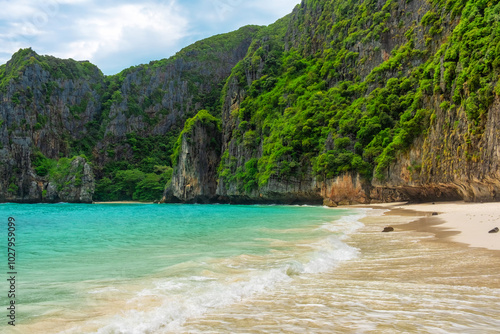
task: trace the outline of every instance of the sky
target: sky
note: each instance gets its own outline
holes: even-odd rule
[[[114,0],[0,0],[0,64],[6,63],[17,50],[30,47],[39,54],[79,60],[88,60],[99,67],[106,75],[115,74],[128,67],[170,57],[183,48],[198,40],[218,34],[233,31],[247,24],[268,25],[292,11],[301,0],[148,0],[144,1]]]

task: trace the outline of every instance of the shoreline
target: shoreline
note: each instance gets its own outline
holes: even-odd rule
[[[387,226],[394,227],[394,233],[402,231],[410,231],[433,234],[436,241],[460,243],[473,248],[481,248],[490,250],[500,257],[500,233],[488,233],[495,227],[500,227],[500,203],[496,202],[486,203],[468,203],[460,201],[453,202],[441,202],[418,204],[408,204],[404,202],[367,205],[357,205],[352,207],[389,210],[381,215],[387,218]],[[366,217],[368,224],[371,218]]]
[[[107,204],[156,204],[153,202],[149,202],[131,201],[108,201],[104,202],[94,202],[91,204],[96,204],[100,205]]]

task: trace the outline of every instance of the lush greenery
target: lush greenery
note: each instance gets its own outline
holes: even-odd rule
[[[210,123],[217,127],[220,132],[221,130],[221,124],[220,120],[213,116],[206,110],[202,109],[195,116],[187,120],[182,131],[178,137],[175,143],[171,159],[173,166],[177,165],[178,157],[180,153],[182,141],[183,137],[189,140],[192,134],[193,128],[196,124],[199,124],[207,126]]]
[[[78,187],[82,185],[82,180],[84,173],[84,167],[82,163],[73,164],[74,160],[78,158],[77,156],[70,158],[62,158],[58,160],[49,159],[37,150],[33,155],[33,164],[35,171],[39,176],[46,177],[49,182],[53,183],[59,192],[63,191],[67,192],[71,191],[74,187]],[[85,156],[81,157],[87,160]]]
[[[39,66],[51,74],[50,80],[39,87],[46,105],[55,106],[64,80],[87,80],[91,89],[66,105],[73,121],[81,120],[88,108],[96,107],[95,117],[85,124],[85,137],[63,132],[59,138],[67,144],[66,156],[86,156],[96,172],[97,179],[96,200],[153,200],[159,198],[177,163],[183,137],[190,138],[194,124],[209,124],[221,128],[221,111],[228,98],[240,99],[227,117],[226,132],[230,141],[222,155],[218,178],[226,185],[236,184],[241,192],[250,192],[268,183],[270,179],[300,180],[311,177],[324,180],[349,172],[358,173],[368,179],[384,180],[391,164],[431,127],[440,127],[445,135],[462,126],[465,132],[460,152],[447,152],[473,160],[479,158],[472,148],[483,134],[489,108],[500,92],[500,3],[486,0],[432,0],[417,12],[405,12],[411,1],[343,0],[306,0],[290,15],[267,27],[246,26],[233,33],[219,35],[198,42],[182,50],[173,57],[129,68],[116,75],[105,77],[93,64],[37,55],[32,49],[21,49],[7,64],[0,66],[0,92],[5,92],[9,84],[18,82],[26,66]],[[32,160],[37,175],[55,181],[62,190],[67,184],[69,167],[74,158],[49,159],[36,151]],[[48,111],[36,111],[36,118],[7,126],[9,135],[30,127],[34,131],[42,131],[55,124]],[[32,106],[36,90],[28,86],[8,96],[14,106]],[[118,116],[125,117],[138,130],[112,135],[108,125]],[[227,60],[239,47],[249,45],[246,56],[232,68],[229,78],[223,76]],[[9,180],[9,192],[16,192],[16,180]],[[169,129],[166,134],[159,135],[159,129]],[[7,121],[0,117],[0,128]],[[413,168],[420,171],[422,167],[418,164]]]
[[[469,129],[471,136],[479,134],[484,126],[486,113],[495,95],[500,93],[499,75],[500,39],[498,19],[500,4],[480,0],[460,1],[434,1],[434,7],[417,23],[409,21],[404,32],[405,43],[392,51],[382,63],[376,60],[380,55],[381,38],[387,33],[390,19],[398,9],[398,2],[389,0],[380,8],[377,1],[333,1],[309,1],[296,12],[291,24],[299,32],[290,43],[295,46],[286,51],[283,46],[283,36],[277,28],[264,45],[254,45],[247,57],[235,67],[231,79],[239,83],[241,88],[248,92],[239,109],[232,113],[238,127],[233,129],[233,145],[243,145],[252,153],[251,157],[232,156],[230,148],[223,154],[219,175],[226,185],[237,183],[241,190],[249,191],[266,184],[271,177],[280,179],[303,178],[311,173],[320,179],[330,178],[346,172],[357,172],[369,179],[374,175],[382,180],[387,169],[399,153],[410,147],[414,139],[426,133],[438,113],[456,113],[464,109],[470,122]],[[430,41],[440,40],[444,25],[459,17],[461,21],[451,34],[450,40],[436,49]],[[419,31],[427,37],[426,43],[416,47],[416,36]],[[442,102],[438,110],[431,107],[433,98]],[[257,80],[249,81],[248,73],[256,73]],[[364,48],[363,57],[359,55],[359,44]],[[405,22],[401,21],[398,28],[405,29]]]
[[[98,179],[94,199],[102,201],[125,200],[154,201],[161,198],[165,184],[170,180],[172,173],[171,163],[170,159],[175,141],[177,137],[174,131],[164,136],[152,136],[146,137],[138,136],[134,133],[127,134],[127,138],[125,143],[126,151],[131,150],[132,154],[128,159],[115,159],[117,144],[108,146],[108,150],[99,153],[108,156],[111,161],[105,164]]]
[[[105,177],[100,180],[97,186],[95,196],[97,200],[109,201],[124,200],[153,201],[161,198],[166,183],[171,179],[173,168],[166,166],[155,166],[153,173],[146,173],[138,169],[117,170],[113,175],[112,179]]]

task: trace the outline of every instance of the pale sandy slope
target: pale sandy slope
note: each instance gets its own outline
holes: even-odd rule
[[[464,243],[474,247],[480,247],[495,250],[500,250],[500,233],[488,233],[488,231],[496,227],[500,227],[500,203],[476,203],[454,202],[439,202],[434,204],[430,203],[426,204],[396,205],[392,205],[395,207],[424,212],[434,212],[438,213],[438,218],[444,221],[440,227],[455,231],[459,231],[459,233],[450,237],[453,241]]]

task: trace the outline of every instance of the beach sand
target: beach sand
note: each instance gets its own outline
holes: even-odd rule
[[[391,210],[385,213],[386,216],[405,217],[414,217],[410,223],[394,221],[392,224],[396,232],[399,230],[411,230],[421,232],[429,232],[434,234],[439,240],[462,243],[472,247],[485,248],[491,250],[500,251],[500,233],[487,233],[496,227],[500,227],[500,203],[476,203],[454,202],[435,202],[437,203],[415,204],[397,203],[369,206],[378,209],[382,208]]]
[[[108,202],[94,202],[91,204],[154,204],[153,202],[149,202],[131,201],[110,201]]]
[[[346,243],[359,250],[359,258],[341,263],[334,270],[318,274],[301,274],[291,281],[275,285],[273,289],[225,308],[213,310],[201,317],[187,320],[180,333],[218,332],[222,333],[239,331],[248,333],[279,332],[343,333],[498,333],[500,308],[500,253],[499,249],[500,233],[491,234],[487,232],[500,224],[500,203],[473,204],[458,202],[408,205],[404,202],[356,207],[367,208],[366,216],[360,220],[364,226],[345,239]],[[392,226],[395,232],[381,233],[385,226]],[[354,206],[343,207],[350,210]]]
[[[344,252],[343,242],[359,251],[356,258],[338,262],[336,267],[325,272],[293,275],[245,298],[235,295],[229,304],[188,318],[179,329],[157,333],[382,333],[467,333],[496,334],[500,325],[500,253],[499,249],[500,233],[489,234],[488,231],[500,225],[500,203],[471,204],[460,202],[443,203],[415,204],[397,203],[362,206],[360,224],[357,230],[339,241],[334,233],[326,239],[331,247],[337,247],[340,255]],[[123,305],[119,302],[113,311],[117,314],[123,310]],[[385,226],[392,226],[395,232],[381,233]],[[106,306],[104,313],[112,309],[112,303]],[[80,330],[66,333],[92,332]],[[160,307],[158,315],[164,317]],[[23,332],[48,332],[48,330]],[[216,284],[209,280],[206,285]],[[222,271],[226,264],[217,269]],[[94,333],[99,328],[91,328]]]

